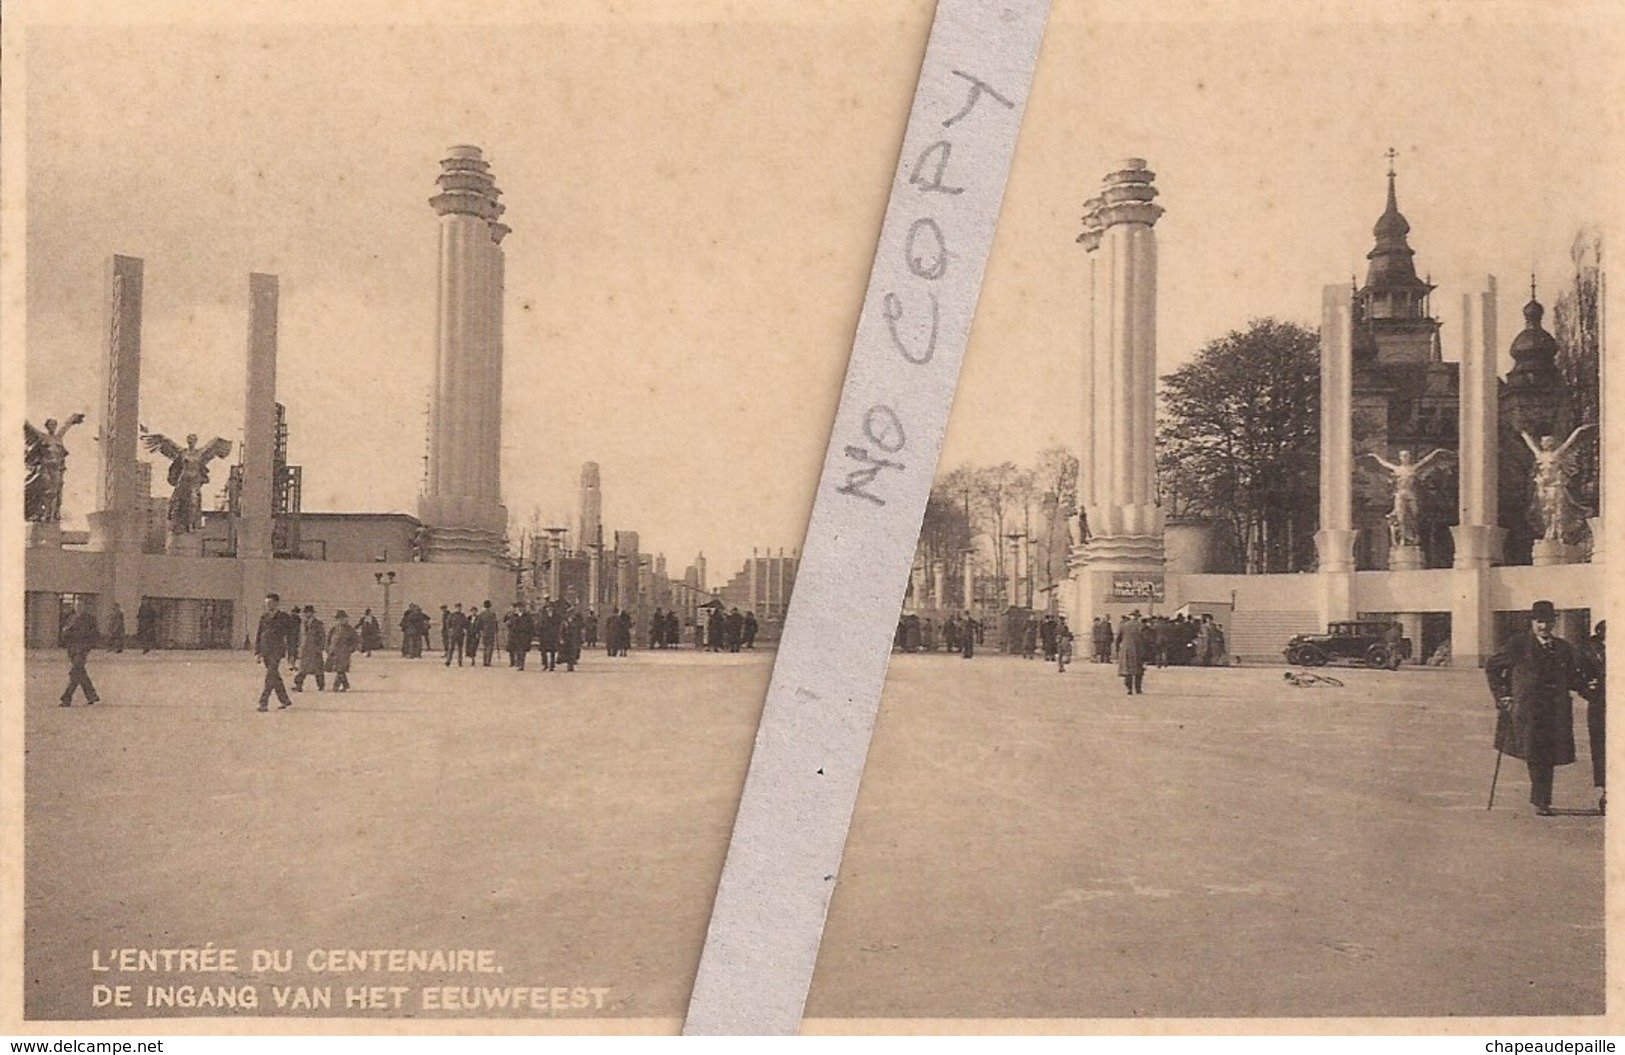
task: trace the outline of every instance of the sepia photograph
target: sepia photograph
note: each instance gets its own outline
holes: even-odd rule
[[[795,587],[810,578],[853,594],[902,568],[818,565],[808,525],[889,198],[922,182],[902,145],[936,4],[604,3],[177,5],[6,3],[3,421],[8,454],[3,755],[7,1032],[115,1024],[128,1033],[488,1027],[491,1031],[677,1033],[683,1026]],[[1620,1024],[1608,967],[1605,623],[1617,600],[1606,322],[1625,117],[1618,84],[1625,18],[1601,2],[1370,5],[1053,0],[1030,86],[978,82],[967,99],[1025,107],[963,365],[897,613],[887,678],[805,1002],[804,1032],[1609,1032]],[[933,191],[1004,177],[967,151],[937,157]],[[911,314],[893,341],[935,340],[935,326]]]

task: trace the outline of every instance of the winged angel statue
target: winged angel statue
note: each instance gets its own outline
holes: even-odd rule
[[[43,431],[24,421],[26,478],[25,487],[25,516],[28,521],[54,523],[61,519],[61,502],[65,476],[65,465],[68,453],[63,439],[73,426],[85,420],[84,413],[74,413],[59,429],[56,419],[46,419]]]
[[[179,535],[197,531],[201,526],[202,498],[201,487],[209,481],[207,465],[213,458],[229,456],[232,446],[230,441],[217,437],[201,448],[197,447],[197,434],[188,435],[186,447],[182,447],[162,434],[153,432],[142,436],[147,451],[163,455],[171,461],[167,478],[173,489],[168,506],[168,522],[171,533]]]
[[[1574,498],[1569,486],[1570,477],[1577,471],[1571,452],[1582,434],[1597,427],[1591,423],[1579,425],[1560,446],[1552,435],[1543,435],[1538,442],[1529,432],[1520,429],[1520,435],[1533,456],[1533,480],[1534,488],[1532,514],[1545,540],[1565,541],[1577,528],[1579,523],[1590,511]]]
[[[1448,467],[1452,458],[1451,452],[1444,449],[1435,449],[1414,462],[1410,450],[1400,450],[1398,463],[1390,462],[1373,452],[1366,453],[1392,476],[1393,496],[1393,507],[1387,515],[1392,545],[1417,545],[1420,541],[1420,503],[1419,486],[1432,471]]]

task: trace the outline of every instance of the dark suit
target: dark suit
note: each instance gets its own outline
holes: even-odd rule
[[[1587,722],[1593,771],[1594,785],[1599,788],[1605,787],[1606,663],[1604,638],[1595,634],[1580,644],[1579,654],[1587,666],[1587,686],[1581,693],[1587,700]]]
[[[1554,636],[1544,645],[1529,631],[1513,637],[1486,662],[1486,674],[1495,699],[1511,701],[1499,714],[1494,742],[1497,749],[1527,762],[1531,783],[1531,802],[1538,808],[1550,808],[1554,766],[1571,764],[1576,760],[1570,691],[1584,689],[1586,681],[1572,645]]]
[[[473,623],[478,629],[482,666],[489,667],[496,644],[497,631],[499,620],[494,608],[484,607],[475,618]]]
[[[297,619],[288,613],[277,611],[262,614],[257,628],[255,650],[266,671],[262,693],[257,707],[266,711],[270,695],[274,692],[283,707],[291,706],[291,700],[280,675],[280,662],[291,654],[299,625]]]
[[[88,610],[74,613],[62,631],[60,640],[68,655],[70,665],[69,680],[61,698],[61,706],[70,706],[76,689],[83,688],[87,704],[96,704],[100,699],[85,667],[90,650],[98,643],[99,631],[95,617]]]

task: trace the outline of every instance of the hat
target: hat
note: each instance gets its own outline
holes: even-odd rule
[[[340,609],[335,612],[335,619],[347,619],[348,615],[346,611],[342,609]]]
[[[1536,620],[1551,623],[1556,621],[1556,612],[1554,604],[1547,600],[1539,600],[1534,603],[1531,609],[1530,616],[1532,622]]]
[[[308,605],[308,604],[304,607],[303,611],[308,614],[314,614],[315,610],[313,605]]]

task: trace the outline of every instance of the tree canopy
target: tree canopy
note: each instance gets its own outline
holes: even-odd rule
[[[1319,340],[1316,333],[1292,322],[1263,318],[1206,344],[1191,362],[1163,378],[1158,439],[1159,488],[1166,515],[1207,517],[1228,527],[1233,549],[1246,571],[1255,573],[1296,571],[1314,566],[1313,536],[1318,520],[1319,400]]]

